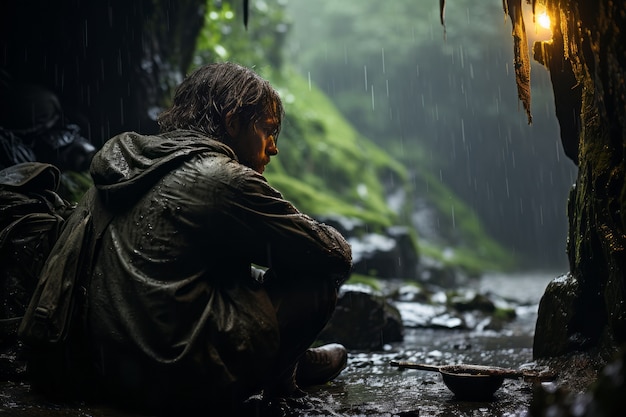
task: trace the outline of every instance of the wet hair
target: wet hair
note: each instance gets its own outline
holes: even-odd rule
[[[234,63],[212,63],[201,67],[189,74],[176,90],[174,96],[171,107],[159,114],[157,119],[161,132],[166,132],[178,129],[186,129],[199,131],[217,140],[222,140],[228,137],[226,129],[226,116],[231,113],[245,124],[255,123],[261,119],[275,116],[280,126],[284,112],[281,100],[278,94],[268,81],[262,78],[250,69]]]

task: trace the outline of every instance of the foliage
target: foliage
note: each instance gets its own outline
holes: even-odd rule
[[[266,175],[271,182],[279,185],[287,197],[303,205],[314,215],[336,213],[359,218],[374,226],[389,226],[397,222],[396,214],[389,207],[385,200],[385,190],[381,180],[385,175],[397,178],[399,182],[405,182],[408,176],[405,168],[367,139],[358,134],[324,95],[294,72],[285,71],[286,75],[273,82],[281,88],[281,95],[286,98],[285,105],[287,116],[279,142],[282,154],[268,168]],[[331,197],[336,202],[330,203]]]
[[[246,29],[243,24],[243,2],[238,0],[231,1],[219,0],[208,0],[209,7],[205,19],[205,24],[198,38],[196,54],[193,65],[198,66],[205,62],[236,61],[245,66],[258,69],[262,67],[268,70],[272,68],[282,68],[282,50],[289,27],[283,9],[276,0],[268,2],[262,1],[250,1],[251,18]]]
[[[359,274],[352,273],[349,279],[346,283],[352,285],[364,285],[370,288],[375,291],[382,291],[382,286],[379,280],[373,277]]]

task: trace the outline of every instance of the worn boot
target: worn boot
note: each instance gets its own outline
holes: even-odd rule
[[[347,351],[343,345],[335,343],[307,349],[300,359],[296,370],[295,379],[298,386],[305,386],[323,384],[337,377],[347,364]]]

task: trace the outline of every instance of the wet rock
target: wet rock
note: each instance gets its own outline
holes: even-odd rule
[[[369,232],[366,224],[361,220],[338,215],[318,216],[317,220],[336,228],[349,242],[352,248],[353,262],[353,272],[360,274],[374,276],[382,278],[393,278],[416,279],[418,275],[418,269],[419,259],[417,247],[409,228],[405,226],[393,226],[386,228],[383,232],[375,233]]]
[[[399,309],[405,327],[412,328],[457,329],[495,330],[499,331],[509,322],[517,317],[516,307],[520,304],[489,293],[482,293],[472,289],[460,289],[450,293],[436,287],[424,287],[412,285],[404,285],[392,294],[392,302]]]
[[[462,318],[449,313],[445,313],[432,318],[430,322],[430,326],[434,328],[459,329],[466,327],[465,322]]]
[[[445,288],[456,288],[461,285],[466,285],[470,278],[462,271],[457,268],[447,265],[440,261],[429,257],[421,256],[418,271],[419,281],[431,286],[437,286]]]
[[[621,29],[626,22],[625,3],[605,0],[595,2],[592,8],[586,0],[552,2],[548,12],[555,17],[564,12],[572,12],[567,20],[576,25],[565,25],[562,33],[555,31],[553,39],[540,45],[542,60],[551,73],[561,128],[561,136],[565,150],[578,166],[576,182],[570,191],[567,208],[568,222],[567,251],[571,275],[576,279],[578,288],[553,286],[540,307],[538,323],[538,336],[534,344],[535,356],[558,355],[582,350],[603,356],[626,342],[626,293],[624,285],[626,274],[626,169],[622,151],[626,143],[624,134],[626,107],[626,93],[616,94],[614,85],[623,85],[625,70],[622,45],[626,42],[626,33]],[[591,42],[585,37],[577,37],[579,33],[595,33]],[[605,65],[603,71],[588,71],[600,65]],[[563,297],[564,307],[558,305],[559,297]],[[572,60],[562,60],[567,55]],[[577,65],[563,64],[567,61]]]
[[[495,310],[494,314],[483,320],[480,326],[476,326],[482,330],[486,330],[501,331],[506,325],[508,323],[516,318],[516,314],[515,310]]]
[[[395,302],[394,304],[400,312],[404,326],[412,328],[424,328],[431,327],[431,324],[434,318],[444,314],[446,310],[445,306],[441,305],[433,305],[424,303],[410,302]]]
[[[462,312],[474,310],[489,313],[493,313],[496,309],[495,303],[484,294],[479,293],[472,291],[467,291],[464,293],[454,295],[450,301],[452,306],[458,311]]]
[[[402,341],[404,329],[399,311],[387,301],[385,297],[364,285],[343,285],[334,315],[326,327],[319,336],[318,339],[325,342],[339,342],[349,349],[382,350],[383,346],[388,343]]]
[[[596,359],[584,354],[551,359],[552,367],[561,369],[558,384],[536,386],[530,408],[530,415],[534,417],[546,417],[550,416],[569,417],[605,417],[622,416],[626,407],[626,351],[622,348],[613,359],[598,372],[596,370],[599,366]]]
[[[540,302],[533,346],[533,354],[535,358],[541,358],[559,356],[571,351],[572,344],[584,344],[579,335],[576,334],[573,322],[576,316],[576,311],[581,311],[578,303],[580,292],[578,281],[570,274],[565,274],[550,282]]]
[[[391,296],[396,300],[407,302],[429,302],[430,298],[430,293],[426,291],[423,287],[416,285],[406,284],[408,285],[403,285],[398,289],[396,293]]]
[[[362,233],[366,230],[366,225],[362,220],[339,215],[329,215],[325,216],[318,216],[315,218],[319,221],[329,225],[333,227],[338,231],[345,237],[356,236]]]
[[[348,240],[352,247],[353,255],[354,272],[367,275],[372,275],[383,278],[400,278],[413,279],[417,278],[418,268],[418,260],[417,249],[407,227],[396,226],[388,228],[384,234],[370,233],[357,237],[349,237]]]

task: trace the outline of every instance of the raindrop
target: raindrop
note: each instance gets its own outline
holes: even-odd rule
[[[369,90],[368,89],[368,83],[367,70],[367,66],[364,66],[364,83],[365,91]]]
[[[456,229],[455,216],[455,214],[454,205],[451,205],[451,211],[452,225],[453,229]]]
[[[464,119],[462,117],[461,119],[461,124],[462,142],[464,143],[466,142],[465,133]]]
[[[84,47],[87,48],[88,46],[88,24],[87,20],[85,20],[84,25]]]

